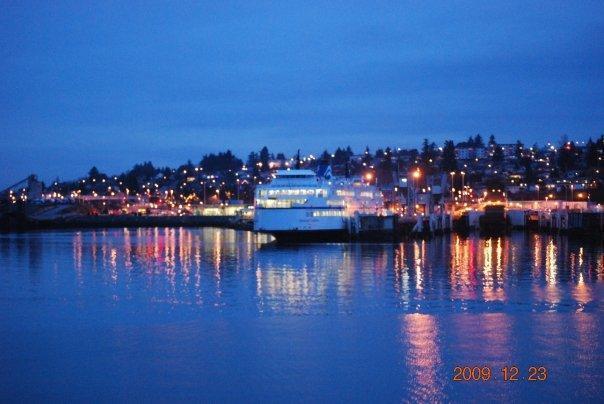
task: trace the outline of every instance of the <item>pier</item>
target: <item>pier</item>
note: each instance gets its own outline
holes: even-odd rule
[[[478,205],[465,207],[461,210],[450,210],[445,213],[432,213],[413,216],[397,215],[357,214],[346,221],[346,229],[350,241],[386,241],[410,238],[429,238],[452,232],[463,234],[477,232],[484,236],[504,234],[512,230],[543,232],[567,235],[573,237],[594,237],[600,240],[604,234],[604,210],[600,205],[583,202],[553,201],[526,201],[522,202],[512,201],[501,205],[499,209]],[[58,206],[16,207],[0,215],[0,230],[6,231],[21,230],[78,228],[145,227],[217,227],[252,230],[253,209],[245,206],[226,207],[218,205],[199,208],[192,214],[106,214],[100,215],[74,214],[67,204]]]

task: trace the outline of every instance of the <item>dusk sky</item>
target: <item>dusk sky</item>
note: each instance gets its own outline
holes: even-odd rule
[[[502,143],[520,139],[529,144],[561,139],[562,135],[582,139],[604,133],[604,2],[573,1],[559,2],[348,2],[207,2],[50,2],[2,1],[0,16],[0,185],[7,186],[34,172],[44,180],[80,178],[93,164],[106,173],[119,173],[144,160],[173,167],[190,159],[197,162],[204,153],[230,149],[245,159],[249,151],[267,145],[271,151],[291,154],[299,147],[305,154],[348,145],[359,151],[368,143],[373,149],[386,146],[417,147],[425,136],[438,143],[449,138],[459,141],[477,133],[494,134]]]

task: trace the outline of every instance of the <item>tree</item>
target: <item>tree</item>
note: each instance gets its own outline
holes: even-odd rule
[[[246,165],[250,168],[254,169],[254,168],[260,160],[258,153],[254,152],[250,152],[248,156],[247,162]]]
[[[484,143],[481,135],[479,134],[477,134],[474,139],[474,147],[479,148],[484,148]]]
[[[207,173],[237,171],[241,168],[243,164],[241,160],[234,156],[230,150],[225,151],[227,152],[221,152],[217,154],[212,154],[214,153],[204,155],[200,163],[200,164]]]
[[[164,168],[160,170],[161,173],[166,179],[171,177],[172,175],[172,169],[168,167],[164,167]]]
[[[341,164],[346,163],[349,159],[350,157],[347,151],[338,147],[335,152],[333,160],[335,164]]]
[[[133,171],[129,171],[124,177],[123,182],[124,187],[129,190],[129,191],[134,193],[138,192],[139,186],[138,179],[136,175]]]
[[[599,159],[603,157],[604,151],[602,146],[604,145],[604,134],[597,142],[593,142],[590,137],[586,145],[586,157],[585,155],[586,167],[589,169],[597,168],[601,162]]]
[[[372,159],[372,158],[369,147],[367,146],[366,146],[362,160],[363,163],[368,166],[371,165]]]
[[[524,156],[521,161],[525,171],[524,180],[527,184],[530,184],[535,182],[536,178],[535,172],[534,171],[532,162],[532,158],[528,156]]]
[[[394,166],[392,163],[392,151],[388,146],[385,151],[382,151],[379,157],[379,164],[377,174],[379,183],[383,185],[388,184],[392,184],[393,180],[393,176]]]
[[[494,148],[497,144],[496,139],[495,141],[495,137],[492,133],[489,137],[488,144],[490,147]]]
[[[262,164],[261,168],[263,171],[269,169],[269,166],[270,156],[268,148],[265,145],[260,151],[259,155],[260,163]]]
[[[422,146],[421,158],[424,164],[429,165],[433,165],[436,158],[436,146],[434,142],[430,143],[427,139],[424,139]]]
[[[328,163],[331,161],[331,154],[326,150],[324,150],[321,155],[319,159],[321,162]]]
[[[447,140],[444,144],[440,166],[441,170],[446,173],[448,173],[452,171],[456,171],[458,169],[456,157],[455,146],[454,142],[451,140]]]
[[[498,165],[502,163],[504,159],[504,156],[503,149],[500,145],[496,144],[493,151],[492,160],[493,164]]]
[[[153,165],[150,161],[139,164],[135,164],[131,170],[131,173],[137,177],[143,179],[150,179],[156,175],[158,171]]]
[[[176,171],[177,175],[184,176],[190,176],[194,170],[195,167],[190,159],[189,161],[188,159],[187,163],[182,165],[178,167]],[[213,172],[215,171],[213,167],[206,163],[205,162],[204,168],[209,172]],[[208,155],[207,155],[203,157],[206,159]],[[214,156],[213,154],[209,156]]]
[[[515,148],[515,156],[517,160],[521,159],[523,154],[524,144],[518,140],[517,140]]]
[[[574,168],[578,155],[574,142],[568,141],[559,149],[558,158],[558,166],[563,174],[564,173]]]
[[[99,177],[100,173],[96,166],[93,166],[89,171],[88,175],[90,179],[91,178],[95,178]]]

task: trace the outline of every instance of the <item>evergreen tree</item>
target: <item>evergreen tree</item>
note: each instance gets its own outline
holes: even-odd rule
[[[131,171],[135,175],[143,179],[150,179],[154,177],[158,172],[158,171],[153,165],[150,161],[139,164],[135,164]]]
[[[138,179],[135,173],[131,170],[124,176],[123,183],[124,188],[129,190],[131,192],[129,193],[134,193],[138,192],[139,186]]]
[[[558,166],[563,174],[564,173],[575,168],[575,165],[578,157],[578,153],[575,146],[574,142],[568,141],[559,149],[558,156]]]
[[[532,159],[532,158],[527,156],[522,158],[522,167],[523,165],[525,171],[524,180],[527,184],[531,184],[535,182],[536,178],[536,176],[533,168]]]
[[[492,133],[489,137],[488,145],[493,148],[497,145],[497,143],[493,134]]]
[[[601,162],[600,158],[603,158],[604,151],[602,146],[604,143],[604,136],[601,136],[597,143],[592,141],[590,137],[586,146],[586,154],[585,159],[587,169],[593,169],[598,167]]]
[[[422,146],[421,158],[424,164],[431,166],[434,164],[437,156],[436,149],[436,145],[434,142],[430,143],[427,139],[424,139]]]
[[[362,162],[366,164],[367,166],[371,165],[372,159],[372,158],[369,147],[367,145],[366,147],[363,155]]]
[[[262,165],[261,169],[264,171],[269,169],[269,166],[270,156],[268,148],[265,145],[261,150],[259,154],[259,158]]]
[[[329,163],[331,160],[331,154],[326,150],[324,150],[320,157],[320,160],[325,163]]]
[[[168,167],[164,167],[164,168],[160,170],[161,173],[163,177],[164,177],[167,179],[171,177],[172,175],[172,169]]]
[[[515,148],[515,155],[516,159],[520,160],[521,159],[523,154],[524,144],[518,140],[517,140]]]
[[[387,146],[386,150],[381,153],[380,160],[378,175],[378,180],[381,185],[387,184],[392,184],[393,178],[394,165],[392,163],[392,153],[391,149]]]
[[[94,166],[89,170],[88,176],[90,179],[99,177],[100,173],[96,166]]]
[[[448,173],[452,171],[456,171],[458,169],[456,157],[455,146],[454,141],[450,140],[445,141],[442,154],[442,158],[440,163],[440,167],[443,172]]]
[[[221,152],[217,154],[210,154],[204,155],[200,164],[207,173],[222,172],[231,172],[238,171],[243,165],[242,161],[232,154],[232,153],[229,149],[225,152]],[[194,168],[189,161],[188,170]]]
[[[353,156],[354,155],[353,151],[350,146],[347,146],[346,151],[347,154],[349,158]]]
[[[334,154],[334,158],[333,160],[335,164],[342,164],[346,163],[349,159],[351,155],[352,154],[349,154],[347,150],[343,149],[342,149],[338,147],[335,152]]]
[[[503,149],[500,145],[496,144],[494,147],[492,158],[492,161],[494,165],[498,165],[502,163],[504,160],[504,156]]]
[[[477,134],[474,139],[473,144],[474,142],[474,147],[479,148],[484,148],[484,143],[481,135],[479,134]]]
[[[257,164],[260,160],[258,153],[254,152],[250,152],[248,156],[248,158],[246,164],[248,168],[255,171],[257,168]]]

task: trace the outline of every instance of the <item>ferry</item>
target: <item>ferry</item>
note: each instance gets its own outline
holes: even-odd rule
[[[380,215],[384,213],[384,203],[382,194],[376,187],[365,183],[359,179],[343,178],[332,178],[317,175],[314,171],[305,169],[293,169],[289,170],[278,170],[273,176],[273,180],[268,184],[257,186],[255,193],[254,231],[262,233],[269,233],[281,242],[318,241],[347,241],[355,232],[355,217],[363,214]]]

